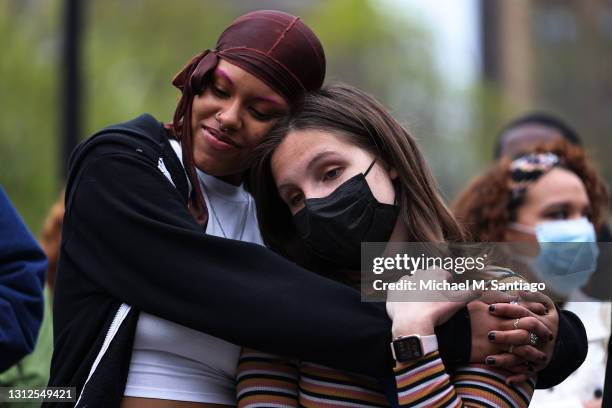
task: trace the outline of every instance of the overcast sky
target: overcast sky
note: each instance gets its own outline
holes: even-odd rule
[[[479,40],[480,32],[478,6],[480,0],[378,0],[383,6],[397,8],[398,12],[407,13],[420,20],[430,29],[433,35],[437,67],[451,85],[461,87],[466,86],[477,77],[480,65]]]

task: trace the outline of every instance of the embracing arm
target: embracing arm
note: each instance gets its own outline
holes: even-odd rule
[[[510,373],[500,369],[491,368],[483,365],[473,364],[457,367],[449,377],[438,351],[435,351],[413,362],[400,364],[395,368],[399,405],[407,407],[421,404],[425,406],[496,407],[500,406],[527,407],[533,393],[534,383],[532,379],[517,384],[507,385],[505,381]]]
[[[387,310],[393,321],[393,338],[398,338],[415,335],[423,336],[421,353],[428,353],[415,358],[413,340],[402,340],[411,342],[408,347],[404,342],[404,350],[410,350],[412,355],[403,356],[410,361],[398,362],[395,369],[399,406],[460,406],[483,407],[508,406],[528,407],[533,391],[533,379],[516,383],[506,384],[512,373],[502,369],[481,364],[463,364],[448,371],[439,354],[437,333],[434,328],[444,322],[456,311],[477,294],[469,292],[452,302],[447,300],[451,298],[448,292],[439,291],[439,299],[426,302],[414,303],[406,300],[401,293],[388,293]],[[447,272],[440,270],[432,270],[433,276],[447,277]],[[414,313],[414,307],[419,307],[419,313]]]
[[[557,385],[563,381],[580,366],[586,357],[588,344],[585,331],[581,321],[576,315],[569,311],[562,310],[557,308],[559,318],[558,331],[555,342],[554,352],[548,365],[539,372],[536,385],[536,389],[545,389]],[[475,361],[470,354],[474,347],[472,343],[474,335],[485,337],[490,330],[501,330],[494,327],[483,327],[482,333],[472,333],[470,313],[466,307],[458,311],[450,320],[443,325],[436,327],[435,331],[437,336],[443,363],[451,369],[460,364],[464,364],[469,361]],[[487,354],[494,354],[500,352],[485,339],[483,343],[492,349]],[[477,322],[482,318],[478,314]]]
[[[585,328],[579,318],[572,312],[557,308],[559,315],[559,327],[553,356],[547,367],[538,374],[537,388],[542,389],[550,388],[562,382],[584,362],[587,353],[588,345]]]
[[[301,379],[297,361],[251,350],[243,350],[237,370],[237,391],[238,407],[267,407],[272,406],[297,407],[304,401],[318,403],[324,407],[328,401],[339,401],[372,406],[386,406],[390,404],[384,395],[361,377],[354,377],[349,373],[334,371],[318,365],[313,372],[306,375],[306,380]],[[510,386],[504,382],[509,374],[503,370],[474,364],[459,367],[449,376],[437,350],[419,359],[409,363],[399,363],[395,370],[395,380],[397,391],[397,401],[401,407],[418,406],[447,406],[494,407],[500,406],[527,407],[532,396],[534,383],[533,379]],[[299,392],[305,392],[302,400]]]
[[[311,273],[258,245],[208,236],[192,218],[175,189],[153,163],[136,153],[121,152],[87,157],[69,191],[61,257],[66,265],[70,264],[80,282],[75,284],[120,300],[135,308],[248,347],[291,355],[333,366],[374,375],[383,375],[390,372],[389,334],[391,325],[381,305],[362,303],[357,291]],[[64,315],[67,320],[72,312],[67,309]]]

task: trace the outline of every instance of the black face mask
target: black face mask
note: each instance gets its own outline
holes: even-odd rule
[[[338,187],[327,197],[306,199],[304,208],[294,215],[293,220],[298,233],[311,253],[329,262],[349,268],[359,268],[361,259],[361,242],[387,242],[395,226],[399,210],[398,206],[378,202],[374,196],[365,178],[376,161],[375,159],[364,174],[358,174],[346,181]]]

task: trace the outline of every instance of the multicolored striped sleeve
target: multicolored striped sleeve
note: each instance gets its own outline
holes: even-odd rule
[[[316,407],[333,408],[348,407],[352,408],[361,407],[373,408],[380,407],[389,407],[389,401],[382,391],[378,380],[360,374],[348,372],[309,362],[300,362],[300,378],[299,385],[300,389],[299,402],[301,407]]]
[[[403,407],[478,407],[519,408],[528,406],[532,395],[535,384],[534,380],[510,386],[504,382],[508,374],[501,370],[482,365],[471,365],[459,367],[453,374],[451,378],[447,373],[437,350],[414,362],[398,364],[395,371],[399,405]]]
[[[295,361],[264,353],[248,350],[244,350],[239,362],[238,371],[238,407],[267,407],[348,408],[365,407],[369,408],[388,407],[389,403],[377,380],[363,375],[342,371],[313,363]]]
[[[299,378],[298,361],[296,360],[248,349],[242,349],[237,370],[237,393],[238,407],[245,408],[273,407],[275,408],[298,407],[298,384]]]
[[[531,400],[535,386],[535,378],[531,378],[527,381],[515,384],[511,386],[507,385],[505,381],[509,375],[508,371],[479,364],[470,364],[472,365],[462,366],[454,370],[451,376],[451,380],[458,394],[461,398],[466,406],[485,407],[495,406],[496,407],[527,407]]]

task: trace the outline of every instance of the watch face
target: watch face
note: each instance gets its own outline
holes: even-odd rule
[[[417,359],[423,356],[423,352],[420,338],[414,336],[410,336],[399,339],[393,341],[393,348],[396,361],[403,362],[412,360]]]

